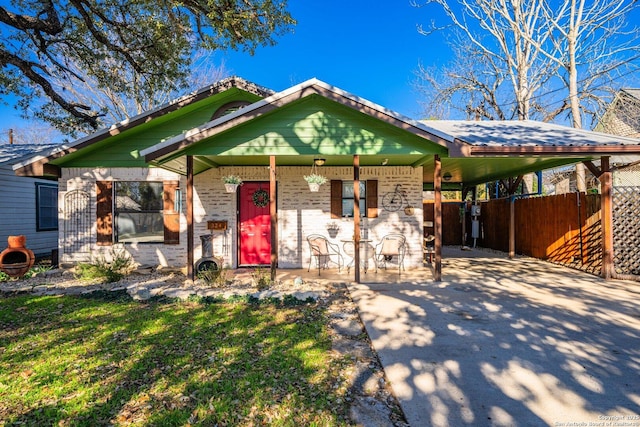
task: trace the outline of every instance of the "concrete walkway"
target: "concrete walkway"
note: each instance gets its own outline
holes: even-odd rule
[[[409,274],[403,282],[350,284],[350,291],[389,380],[411,426],[415,427],[430,426],[640,426],[640,283],[627,281],[604,281],[595,276],[527,258],[508,259],[503,255],[477,249],[470,251],[444,248],[443,281],[413,280]]]

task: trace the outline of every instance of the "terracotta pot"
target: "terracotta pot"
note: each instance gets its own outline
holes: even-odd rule
[[[26,236],[24,235],[19,235],[15,236],[9,236],[8,239],[8,248],[14,249],[17,248],[24,248],[26,243]]]
[[[3,265],[1,270],[11,277],[20,277],[27,273],[31,266],[29,263],[17,263],[15,264]]]
[[[8,248],[0,252],[0,270],[12,277],[19,277],[28,272],[35,262],[35,257],[32,251],[23,247],[19,248]]]

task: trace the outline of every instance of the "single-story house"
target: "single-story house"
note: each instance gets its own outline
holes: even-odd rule
[[[212,236],[212,252],[232,268],[270,265],[274,275],[276,268],[306,268],[313,259],[306,237],[315,234],[325,235],[341,249],[350,240],[369,249],[389,233],[402,234],[406,239],[404,268],[423,265],[422,189],[436,190],[435,275],[439,280],[441,260],[438,212],[440,190],[449,186],[470,185],[591,159],[616,153],[640,153],[638,141],[536,122],[489,122],[415,121],[314,78],[277,93],[234,76],[40,156],[15,165],[17,175],[56,177],[59,184],[60,259],[64,262],[84,261],[99,252],[108,253],[113,244],[121,244],[140,264],[185,267],[193,275],[195,261],[209,252],[203,236]],[[303,177],[312,173],[320,173],[329,180],[318,192],[311,192]],[[239,176],[245,182],[235,191],[226,193],[223,178],[230,175]],[[356,282],[360,272],[362,253],[354,250]],[[606,160],[600,171],[607,177]]]
[[[39,153],[50,150],[57,146],[54,144],[2,144],[0,148],[0,186],[2,190],[2,198],[0,198],[0,251],[7,247],[8,237],[12,235],[25,235],[27,247],[32,250],[37,257],[51,256],[53,251],[58,249],[58,219],[57,200],[58,184],[56,179],[50,176],[46,179],[18,177],[13,170],[13,164],[32,158]]]

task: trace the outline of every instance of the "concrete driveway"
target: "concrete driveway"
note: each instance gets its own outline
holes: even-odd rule
[[[527,258],[508,259],[503,255],[477,249],[468,252],[445,247],[442,282],[412,279],[408,273],[406,281],[393,283],[349,284],[350,291],[389,380],[411,426],[640,426],[640,283],[628,281],[604,281],[595,276]]]

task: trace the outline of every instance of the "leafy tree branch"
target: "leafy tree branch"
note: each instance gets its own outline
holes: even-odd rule
[[[193,53],[201,50],[242,49],[252,54],[258,46],[275,44],[275,37],[289,30],[295,22],[286,9],[286,0],[112,0],[105,2],[94,0],[16,0],[0,7],[0,30],[4,34],[0,44],[0,93],[16,95],[25,115],[39,117],[69,132],[90,130],[100,126],[104,111],[86,100],[80,102],[74,95],[77,87],[89,82],[120,96],[130,95],[131,88],[148,87],[147,93],[169,92],[185,86],[191,70]]]

